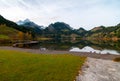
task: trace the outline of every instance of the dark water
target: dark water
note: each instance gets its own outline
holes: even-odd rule
[[[41,42],[37,45],[31,47],[31,48],[38,49],[43,50],[41,51],[48,50],[58,50],[62,51],[60,50],[75,52],[95,52],[101,54],[107,54],[105,53],[112,54],[120,54],[120,41],[115,41],[117,42],[111,41],[95,41],[81,40],[74,41],[72,40],[49,40],[45,41],[39,41]]]
[[[28,47],[26,48],[37,49],[38,49],[42,51],[49,50],[56,50],[63,51],[78,52],[94,52],[100,54],[115,54],[120,55],[120,41],[100,41],[102,40],[98,41],[94,41],[82,40],[74,40],[66,39],[60,40],[60,39],[58,40],[52,40],[40,41],[40,42],[39,44]],[[0,46],[6,46],[10,45],[8,46],[14,45],[10,43],[11,44],[0,43]]]

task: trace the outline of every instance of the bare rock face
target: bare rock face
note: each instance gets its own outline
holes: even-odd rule
[[[82,69],[82,74],[80,74],[80,75],[76,77],[76,81],[120,81],[120,62],[114,62],[111,60],[105,60],[92,58],[88,58],[88,59]]]

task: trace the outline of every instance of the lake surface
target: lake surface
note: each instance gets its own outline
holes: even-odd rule
[[[98,41],[94,41],[82,40],[74,40],[66,39],[62,40],[58,39],[60,40],[52,40],[40,41],[40,43],[36,45],[28,47],[26,48],[34,49],[38,49],[42,51],[51,50],[65,51],[76,52],[88,52],[102,54],[113,54],[120,55],[120,41],[100,41],[102,40]],[[5,46],[9,45],[9,46],[13,44],[0,44],[0,46]]]
[[[77,47],[72,47],[74,48],[70,49],[70,52],[88,52],[102,54],[115,54],[119,55],[119,53],[115,50],[111,50],[107,49],[99,50],[93,48],[89,46],[85,46],[85,47],[81,49]]]
[[[47,41],[39,41],[41,42],[37,45],[31,47],[29,48],[36,49],[40,49],[41,51],[50,50],[56,50],[63,51],[78,52],[89,52],[101,54],[113,54],[120,55],[120,41],[115,41],[117,42],[111,41],[95,41],[79,40],[75,41],[71,40],[49,40]]]

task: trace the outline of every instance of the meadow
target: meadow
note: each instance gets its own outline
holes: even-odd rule
[[[0,50],[0,81],[74,81],[76,77],[78,74],[78,72],[85,61],[87,59],[84,57],[77,56],[66,54],[35,54],[24,52],[17,51],[5,50]]]
[[[0,35],[0,39],[9,39],[9,37],[5,35]]]

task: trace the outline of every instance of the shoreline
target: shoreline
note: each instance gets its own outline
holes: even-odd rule
[[[28,52],[36,54],[70,54],[74,55],[81,56],[89,57],[99,59],[112,60],[117,57],[120,57],[120,55],[108,54],[100,54],[88,52],[77,52],[63,51],[59,51],[51,50],[47,50],[43,51],[45,50],[34,49],[20,48],[9,46],[0,46],[0,49],[5,50],[12,50],[19,51]]]
[[[120,62],[115,62],[111,60],[107,60],[101,59],[92,58],[88,57],[86,61],[82,67],[82,69],[78,76],[76,76],[76,81],[120,81],[120,76],[119,78],[120,74]]]
[[[117,57],[120,57],[120,55],[104,54],[100,54],[88,52],[89,53],[85,52],[75,52],[63,51],[59,51],[45,50],[45,51],[37,49],[31,49],[19,48],[7,46],[0,46],[0,50],[11,50],[18,51],[27,52],[35,54],[69,54],[79,56],[83,56],[87,57],[86,61],[85,62],[78,72],[79,72],[78,75],[77,77],[76,75],[76,81],[114,81],[112,80],[117,81],[119,81],[120,79],[119,77],[120,73],[120,63],[118,62],[114,62],[113,59]]]

